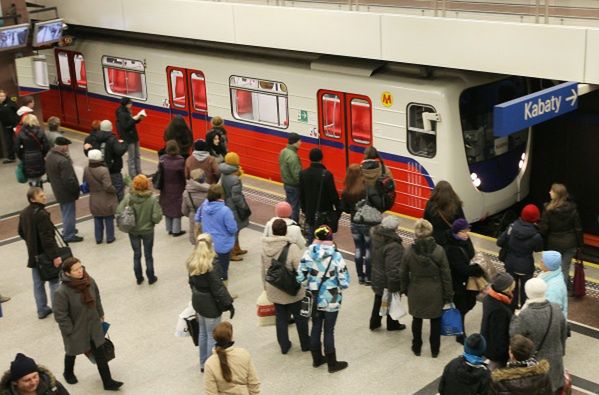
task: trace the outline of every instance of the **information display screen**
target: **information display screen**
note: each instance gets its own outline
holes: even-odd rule
[[[17,25],[2,27],[0,29],[0,50],[4,50],[22,47],[26,47],[29,33],[29,24],[21,24]]]
[[[56,20],[51,20],[40,22],[35,23],[34,27],[33,46],[36,47],[45,46],[57,42],[62,38],[63,24],[63,19],[54,19]]]

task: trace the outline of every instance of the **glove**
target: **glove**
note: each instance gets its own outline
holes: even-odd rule
[[[232,304],[228,309],[230,313],[230,319],[233,319],[235,312],[234,306]]]

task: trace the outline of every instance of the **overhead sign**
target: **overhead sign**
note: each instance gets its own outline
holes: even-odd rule
[[[572,111],[577,109],[578,105],[577,82],[566,82],[544,90],[503,103],[494,106],[493,134],[497,137],[502,137],[545,121]]]

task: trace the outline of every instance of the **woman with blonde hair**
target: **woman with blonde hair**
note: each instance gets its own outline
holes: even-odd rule
[[[545,240],[545,249],[557,251],[561,254],[562,258],[561,267],[565,282],[569,293],[572,294],[572,284],[569,278],[570,267],[572,259],[576,253],[577,249],[581,247],[583,242],[583,233],[579,213],[578,214],[576,203],[571,200],[566,188],[563,184],[555,183],[551,186],[549,193],[551,200],[546,205],[539,224],[539,229]]]
[[[222,322],[215,327],[213,331],[213,336],[215,343],[215,351],[206,363],[205,390],[207,395],[226,394],[246,394],[255,395],[260,394],[260,382],[250,355],[248,351],[242,348],[233,347],[233,330],[232,325],[228,322]]]
[[[210,335],[215,326],[220,322],[223,311],[230,311],[230,319],[234,316],[233,300],[220,277],[218,270],[214,270],[213,262],[216,256],[213,246],[212,237],[206,233],[198,235],[196,246],[186,263],[189,276],[189,282],[192,292],[192,305],[198,316],[199,330],[198,341],[201,372],[204,372],[204,367],[209,354],[214,346],[214,340]]]
[[[14,151],[19,159],[21,160],[24,174],[28,179],[30,186],[42,187],[42,176],[46,173],[45,162],[45,156],[51,148],[46,135],[41,128],[37,117],[32,114],[28,114],[23,117],[23,126],[17,136],[14,147]]]

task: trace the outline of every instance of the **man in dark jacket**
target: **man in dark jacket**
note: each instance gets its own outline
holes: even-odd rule
[[[446,365],[438,387],[440,395],[452,395],[456,394],[465,395],[487,395],[491,380],[491,374],[484,362],[484,355],[486,348],[486,342],[483,336],[476,334],[469,335],[464,344],[464,354],[451,361]]]
[[[71,142],[70,140],[61,136],[55,140],[55,147],[53,147],[46,157],[46,171],[55,197],[60,206],[63,224],[63,238],[68,242],[77,242],[84,241],[82,237],[76,235],[76,201],[79,197],[79,183],[73,167],[72,161],[69,155],[68,146]]]
[[[308,244],[312,244],[314,229],[316,223],[316,213],[335,212],[339,211],[339,196],[335,186],[334,179],[332,173],[328,171],[322,163],[323,155],[322,151],[318,148],[314,148],[310,151],[309,156],[311,163],[309,167],[301,171],[299,176],[300,198],[300,202],[301,208],[305,215],[305,219],[309,226],[308,239]]]
[[[103,120],[100,124],[100,129],[92,133],[84,140],[84,152],[86,155],[90,150],[95,149],[100,150],[103,154],[104,161],[109,171],[112,183],[116,190],[118,200],[121,201],[124,196],[124,186],[122,173],[123,161],[122,157],[127,152],[128,146],[123,140],[118,140],[113,134],[113,124],[108,120]]]
[[[300,193],[299,186],[299,177],[301,170],[301,163],[298,152],[301,142],[300,136],[296,133],[290,133],[288,136],[288,145],[279,153],[279,163],[281,178],[283,183],[286,196],[286,201],[291,205],[293,210],[291,218],[298,223],[299,220],[299,197]]]
[[[7,159],[4,160],[3,163],[11,163],[15,161],[14,142],[15,138],[14,127],[18,124],[20,119],[17,113],[17,107],[15,103],[7,97],[5,90],[0,90],[0,122],[4,135],[4,144],[6,148]]]
[[[47,306],[47,297],[45,289],[45,281],[41,280],[40,274],[36,266],[36,256],[45,254],[54,261],[54,265],[58,267],[63,262],[58,253],[58,246],[56,240],[55,229],[49,214],[44,208],[47,200],[43,190],[38,187],[32,187],[28,190],[27,195],[29,206],[20,213],[19,219],[18,232],[20,236],[26,243],[28,254],[28,260],[27,267],[31,268],[34,288],[34,297],[36,302],[38,318],[43,319],[52,313],[52,309]],[[49,281],[50,295],[53,305],[54,294],[59,284],[58,279]]]
[[[49,370],[36,364],[34,360],[19,352],[11,363],[10,370],[6,371],[0,381],[0,393],[5,394],[17,395],[28,394],[51,395],[69,395],[69,393],[64,387]]]
[[[121,100],[120,105],[116,111],[117,130],[121,139],[127,143],[128,161],[128,170],[129,176],[132,180],[137,175],[141,173],[140,144],[136,124],[140,122],[145,116],[145,112],[141,112],[133,116],[131,112],[132,104],[132,100],[124,96]]]

